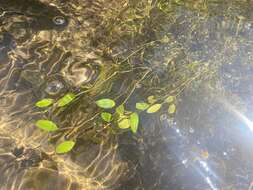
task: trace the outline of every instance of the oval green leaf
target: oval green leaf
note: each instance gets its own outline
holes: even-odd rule
[[[101,107],[99,108],[109,109],[114,107],[115,106],[115,102],[111,99],[101,99],[96,101],[97,106]]]
[[[66,153],[70,151],[71,151],[75,144],[75,142],[73,141],[65,141],[61,143],[56,147],[56,153],[61,154]]]
[[[53,122],[49,120],[38,120],[35,125],[39,128],[45,131],[49,132],[56,131],[58,129],[57,125]]]
[[[118,113],[120,115],[124,114],[125,108],[124,110],[124,105],[121,105],[116,108],[116,113]]]
[[[154,113],[158,111],[161,107],[161,104],[156,104],[152,105],[152,106],[148,108],[147,113]]]
[[[176,108],[175,104],[171,104],[168,109],[168,113],[170,114],[174,114],[176,110]]]
[[[107,112],[102,112],[101,115],[101,117],[104,121],[109,122],[112,120],[112,114]]]
[[[125,118],[127,119],[123,119],[118,122],[118,127],[122,129],[126,129],[130,127],[130,123],[129,119]]]
[[[68,93],[60,99],[58,101],[58,107],[62,107],[68,104],[74,100],[76,96],[74,96],[76,95],[72,93]]]
[[[139,122],[139,115],[135,112],[131,114],[130,117],[130,123],[131,131],[134,133],[136,133],[138,128]]]
[[[157,101],[153,95],[151,97],[150,95],[147,99],[147,101],[151,104],[153,104]]]
[[[150,105],[144,102],[139,102],[137,103],[136,104],[136,109],[143,111],[147,109],[149,106]]]
[[[165,100],[165,102],[170,103],[174,101],[175,99],[175,97],[173,96],[168,96]]]
[[[46,98],[44,99],[43,99],[37,102],[36,103],[35,105],[40,108],[42,108],[50,106],[53,102],[54,100],[50,98]]]

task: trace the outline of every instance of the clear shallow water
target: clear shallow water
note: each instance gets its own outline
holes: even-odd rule
[[[0,160],[1,170],[0,189],[45,190],[71,189],[94,190],[185,190],[251,190],[253,177],[252,150],[253,139],[252,128],[252,58],[253,48],[252,39],[253,3],[249,1],[131,1],[90,1],[82,0],[73,2],[67,1],[28,1],[0,0],[1,41],[0,46],[0,120]],[[128,131],[118,135],[111,135],[98,116],[99,110],[95,104],[96,100],[103,97],[109,97],[115,100],[118,105],[123,102],[128,110],[134,110],[136,101],[144,101],[152,94],[160,101],[168,95],[176,96],[175,104],[177,109],[175,114],[168,114],[166,106],[154,114],[141,113],[138,133],[135,135]],[[80,99],[63,110],[50,110],[46,113],[34,106],[38,100],[49,97],[57,99],[68,92],[81,93]],[[36,128],[34,122],[41,118],[49,118],[60,126],[60,132],[48,134]],[[77,144],[70,153],[63,155],[54,154],[55,145],[67,138],[75,138]],[[69,133],[73,128],[76,133]]]

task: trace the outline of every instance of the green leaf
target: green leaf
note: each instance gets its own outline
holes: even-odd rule
[[[53,102],[55,100],[48,98],[46,98],[41,100],[37,102],[36,102],[35,106],[36,104],[36,106],[41,108],[50,106]]]
[[[58,101],[58,107],[62,107],[68,104],[74,100],[76,96],[74,96],[76,95],[72,93],[68,93],[60,99]]]
[[[174,101],[175,99],[175,97],[173,96],[168,96],[165,100],[165,102],[170,103]]]
[[[112,118],[112,114],[107,112],[102,112],[101,115],[101,117],[104,121],[109,122],[110,122]]]
[[[176,110],[176,108],[175,104],[171,104],[168,109],[168,113],[170,114],[174,114]]]
[[[157,101],[153,95],[151,97],[150,95],[147,99],[148,103],[153,104]]]
[[[147,113],[154,113],[158,111],[161,107],[161,104],[156,104],[152,105],[152,106],[148,108]]]
[[[136,109],[141,110],[142,110],[142,111],[147,109],[149,106],[150,105],[144,102],[139,102],[137,103],[136,104]]]
[[[183,0],[175,0],[175,3],[179,5],[183,5],[183,3],[184,5]]]
[[[120,114],[122,115],[119,115],[118,120],[120,120],[128,118],[128,116],[124,114]]]
[[[56,149],[56,153],[61,154],[69,152],[74,147],[75,143],[74,141],[65,141],[61,143],[58,145],[57,145]]]
[[[109,109],[114,107],[115,106],[115,102],[111,99],[101,99],[96,101],[97,106],[101,107],[99,108]]]
[[[133,133],[136,133],[138,128],[139,122],[139,115],[135,112],[131,114],[130,117],[130,123],[131,129]]]
[[[116,113],[118,113],[120,115],[124,114],[125,109],[124,111],[124,105],[121,105],[116,108]]]
[[[58,129],[57,125],[53,122],[49,120],[38,120],[35,125],[39,128],[45,131],[49,132],[56,131]]]
[[[123,119],[118,122],[118,127],[122,129],[126,129],[130,127],[130,122],[128,118],[124,119]]]

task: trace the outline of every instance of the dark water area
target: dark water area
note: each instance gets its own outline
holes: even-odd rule
[[[87,0],[0,0],[0,185],[0,190],[253,190],[253,82],[253,1],[249,0],[98,0]],[[59,129],[49,132],[41,129],[35,122],[42,119],[53,122]],[[75,144],[70,151],[64,154],[57,153],[57,147],[64,141],[71,141]],[[122,125],[121,121],[130,119],[133,113],[137,114],[139,121],[136,131],[130,126]],[[106,98],[114,101],[115,105],[106,109],[99,107],[97,101]],[[50,99],[50,106],[42,108],[35,103],[44,99]],[[59,107],[59,102],[66,94],[71,102]],[[104,112],[111,114],[113,119],[103,118]],[[146,103],[147,107],[142,109],[138,108],[138,103]],[[125,108],[119,113],[120,104]]]

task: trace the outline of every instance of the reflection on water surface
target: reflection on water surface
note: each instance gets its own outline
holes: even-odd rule
[[[7,190],[140,190],[253,190],[253,155],[251,149],[253,142],[253,105],[252,93],[253,56],[253,2],[249,0],[166,0],[113,1],[103,0],[90,1],[86,0],[67,1],[61,0],[0,0],[0,133],[0,168],[1,172],[0,189]],[[113,108],[105,111],[113,114],[113,120],[107,117],[102,119],[100,115],[104,110],[96,106],[96,100],[110,98],[115,102],[117,107],[123,105],[125,110],[118,110],[116,115]],[[137,133],[131,132],[126,123],[117,125],[117,120],[129,116],[133,111],[139,114],[139,123]],[[57,124],[59,130],[47,133],[34,125],[38,119],[47,119]],[[65,140],[73,140],[76,144],[71,151],[65,154],[55,154],[55,147]],[[63,107],[57,107],[57,101],[68,93],[68,100],[72,97],[70,93],[75,94],[75,100]],[[51,107],[43,109],[35,106],[36,102],[46,97],[53,102]],[[145,109],[145,103],[149,104]]]

